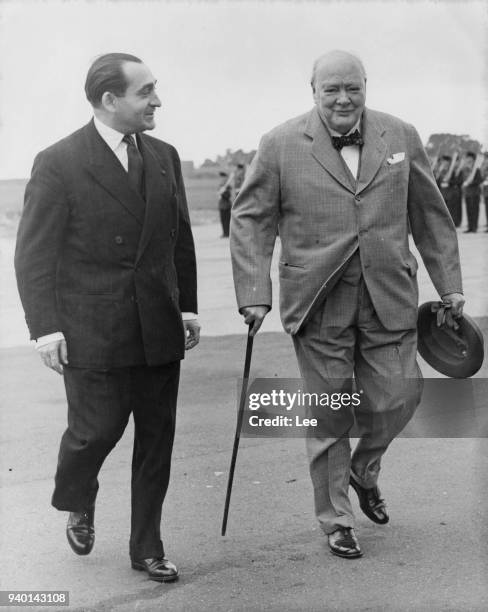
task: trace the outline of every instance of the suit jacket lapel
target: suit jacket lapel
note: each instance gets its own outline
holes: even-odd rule
[[[382,137],[385,131],[383,127],[371,114],[366,108],[363,113],[362,126],[362,132],[364,143],[361,152],[361,157],[357,187],[357,193],[361,192],[369,185],[376,175],[384,160],[387,152],[387,146],[385,141]]]
[[[318,113],[315,107],[311,112],[305,130],[305,134],[313,139],[312,148],[312,155],[328,173],[332,175],[339,183],[349,191],[355,193],[355,186],[351,174],[347,171],[346,166],[339,152],[333,147],[331,138]]]
[[[170,209],[163,204],[169,201],[170,194],[170,190],[165,168],[162,165],[156,153],[143,135],[138,135],[137,142],[144,161],[145,188],[146,200],[146,213],[137,255],[136,262],[140,259],[151,238],[152,234],[158,225],[160,228],[162,214],[163,216],[165,212],[169,213]],[[168,213],[168,225],[170,222],[170,216]]]
[[[129,182],[128,175],[123,167],[96,129],[92,120],[86,127],[85,132],[86,142],[88,153],[88,161],[87,168],[90,173],[97,182],[119,201],[134,218],[142,225],[144,221],[144,210],[145,206],[144,201],[140,195],[133,190]]]

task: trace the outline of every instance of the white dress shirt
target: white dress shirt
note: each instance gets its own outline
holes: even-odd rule
[[[100,135],[118,159],[126,172],[128,171],[128,166],[127,143],[123,142],[124,134],[115,130],[102,122],[96,117],[94,117],[94,125]],[[62,332],[55,332],[50,334],[39,337],[36,342],[36,350],[52,342],[65,339]],[[184,321],[197,319],[197,314],[189,312],[182,312],[182,318]],[[134,134],[134,140],[137,147],[137,140]]]
[[[359,145],[348,145],[350,146],[345,146],[339,151],[355,180],[357,177],[359,165],[360,149]],[[360,130],[360,126],[361,120],[359,119],[352,129],[344,135],[348,135],[352,133],[357,130],[361,131]],[[332,136],[337,137],[344,136],[332,129],[327,125],[329,131]]]
[[[94,117],[94,124],[98,132],[103,139],[113,152],[122,165],[125,171],[128,172],[128,166],[127,143],[122,140],[124,138],[125,134],[119,132],[108,126],[102,122],[96,117]],[[136,145],[137,147],[137,140],[133,134]]]

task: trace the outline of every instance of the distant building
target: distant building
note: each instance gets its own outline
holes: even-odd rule
[[[218,166],[219,165],[215,162],[207,158],[202,164],[200,167],[203,168],[214,168]]]

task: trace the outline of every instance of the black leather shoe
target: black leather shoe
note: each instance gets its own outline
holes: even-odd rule
[[[330,550],[335,555],[344,558],[358,558],[362,556],[361,550],[353,528],[340,527],[335,531],[328,535],[328,542]]]
[[[95,538],[94,521],[94,506],[82,512],[70,512],[66,529],[66,533],[69,544],[74,552],[79,555],[88,555],[91,551],[93,547]]]
[[[160,582],[170,582],[178,579],[178,571],[175,565],[165,558],[163,556],[158,558],[151,558],[139,560],[132,560],[131,564],[133,569],[140,571],[146,571],[148,575],[149,579]]]
[[[350,484],[356,492],[358,496],[360,508],[369,519],[378,524],[386,524],[390,520],[386,510],[386,506],[384,500],[380,498],[380,492],[378,487],[376,486],[372,488],[363,488],[351,475],[350,480]]]

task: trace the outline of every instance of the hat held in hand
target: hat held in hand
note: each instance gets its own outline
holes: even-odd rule
[[[473,319],[464,312],[461,318],[454,319],[449,310],[443,302],[430,301],[423,304],[419,307],[417,324],[418,336],[418,351],[425,361],[440,373],[453,378],[467,378],[474,375],[480,368],[483,362],[484,354],[484,343],[482,334],[480,329]]]

